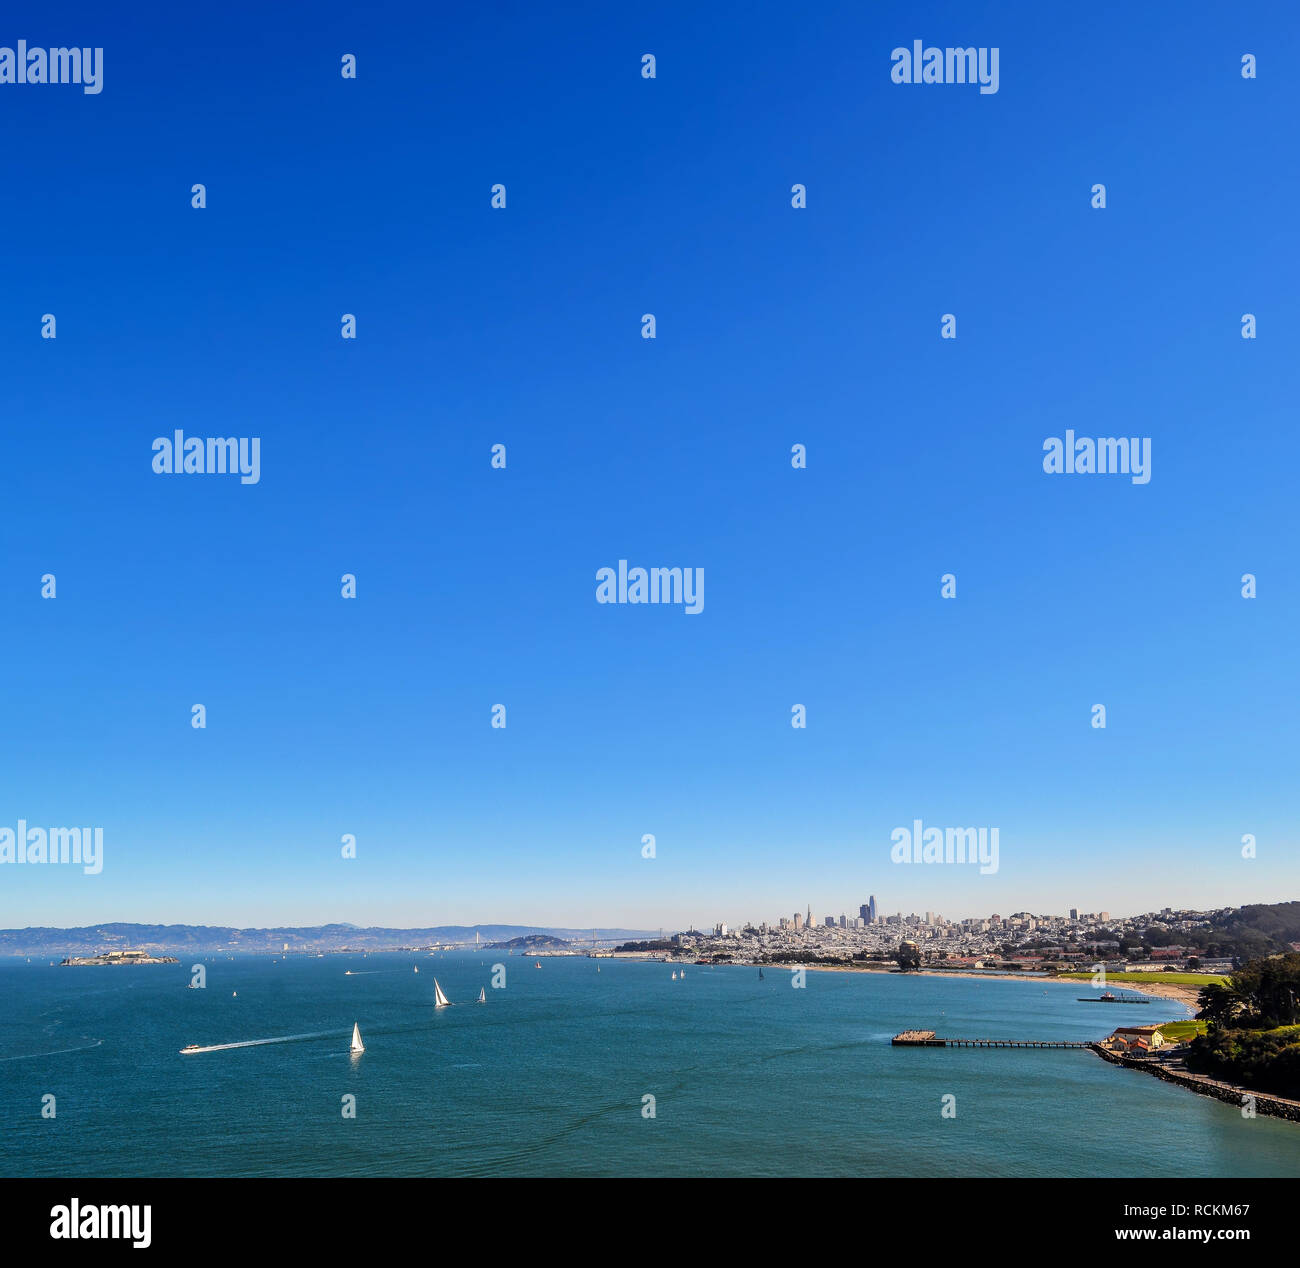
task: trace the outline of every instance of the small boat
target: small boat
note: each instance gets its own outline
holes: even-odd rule
[[[678,975],[675,969],[672,973],[671,977],[673,981],[676,981]]]
[[[232,991],[232,998],[237,996],[237,991]]]
[[[418,966],[414,966],[414,973],[417,975],[419,971]]]
[[[365,1048],[360,1035],[358,1024],[354,1022],[354,1027],[352,1036],[350,1049],[351,1053],[356,1054],[364,1052]]]
[[[345,972],[345,976],[348,976],[352,975],[352,971],[350,970],[346,970]]]
[[[765,980],[763,971],[761,967],[759,967],[758,972],[758,977],[760,981]]]
[[[485,988],[481,987],[479,996],[477,1002],[480,1003],[486,1003]]]
[[[539,960],[535,962],[535,967],[539,969],[542,967]]]
[[[442,991],[437,979],[434,979],[435,989],[435,1008],[439,1008],[447,1006],[451,1003]]]
[[[188,1044],[180,1050],[181,1055],[197,1051],[199,1050],[199,1046],[196,1044]]]

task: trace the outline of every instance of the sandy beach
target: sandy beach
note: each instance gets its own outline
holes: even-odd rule
[[[1037,976],[1015,973],[922,969],[915,971],[917,976],[972,980],[991,980],[1064,985],[1070,985],[1080,988],[1089,988],[1088,980],[1041,975]],[[1198,987],[1158,983],[1115,983],[1119,989],[1174,1001],[1195,1011],[1197,1007]],[[809,964],[772,964],[772,968],[805,968],[816,971],[884,973],[899,972],[896,968],[873,966],[819,965]]]

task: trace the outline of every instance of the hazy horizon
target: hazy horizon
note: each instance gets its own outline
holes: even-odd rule
[[[780,917],[806,913],[808,902],[798,907],[767,914],[730,917],[726,913],[684,921],[616,919],[599,922],[552,919],[427,919],[400,921],[388,919],[269,919],[245,921],[226,918],[128,917],[79,921],[29,920],[20,925],[0,925],[7,929],[46,928],[89,928],[115,924],[206,926],[244,929],[311,928],[332,925],[348,925],[358,928],[387,928],[393,930],[506,926],[523,928],[589,930],[613,929],[651,932],[660,929],[679,931],[690,929],[708,930],[721,921],[738,928],[746,922],[775,924]],[[1164,909],[1207,911],[1261,904],[1269,905],[1300,900],[1300,896],[1250,897],[1235,901],[1195,902],[1161,901],[1124,910],[1101,903],[1071,901],[1061,906],[1007,903],[978,911],[945,911],[928,901],[920,906],[904,904],[900,906],[885,903],[877,890],[878,914],[890,916],[897,914],[923,916],[929,911],[950,921],[1026,912],[1039,916],[1067,916],[1072,907],[1083,913],[1105,912],[1112,921],[1158,912]],[[870,895],[865,893],[852,907],[811,904],[815,918],[844,914],[852,918]]]

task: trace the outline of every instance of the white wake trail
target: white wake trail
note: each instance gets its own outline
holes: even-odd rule
[[[242,1048],[252,1046],[258,1046],[345,1035],[351,1033],[345,1030],[335,1030],[266,1038],[181,1049],[181,1055],[192,1055],[199,1053]]]
[[[76,1047],[51,1051],[0,1058],[0,1061],[13,1061],[31,1059],[47,1056],[84,1051],[100,1046],[104,1041],[99,1038],[90,1043]]]

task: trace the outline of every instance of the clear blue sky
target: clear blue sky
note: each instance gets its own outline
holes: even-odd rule
[[[1293,5],[963,4],[404,6],[37,6],[22,0],[0,22],[0,44],[103,46],[105,89],[0,84],[0,371],[3,375],[0,520],[0,822],[104,827],[103,875],[45,866],[0,868],[0,926],[130,920],[243,924],[509,922],[654,927],[853,910],[873,892],[885,911],[1140,910],[1300,897],[1297,809],[1297,179],[1294,150],[1300,30]],[[913,821],[1000,828],[1001,871],[891,865],[890,832]],[[173,432],[262,438],[262,482],[153,474],[151,442]],[[1043,474],[1042,442],[1065,433],[1152,437],[1152,482]],[[1000,91],[890,83],[891,49],[913,42],[1000,47]],[[596,604],[595,572],[618,562],[704,568],[706,611]],[[342,573],[358,575],[357,601],[338,597]],[[808,445],[808,470],[791,470],[791,444]],[[942,313],[958,316],[958,339],[939,339]],[[942,573],[958,575],[958,599],[939,598]],[[1259,598],[1240,598],[1242,573],[1258,574]],[[1259,859],[1239,858],[1244,832],[1258,835]],[[340,339],[341,314],[357,315],[359,339]]]

